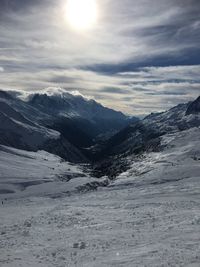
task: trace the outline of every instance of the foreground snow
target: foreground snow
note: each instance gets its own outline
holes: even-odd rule
[[[162,142],[165,147],[163,152],[147,154],[134,161],[129,171],[120,175],[117,180],[108,186],[85,194],[79,193],[61,198],[48,198],[45,193],[46,187],[42,183],[43,196],[39,197],[24,197],[23,192],[18,192],[17,197],[8,199],[0,209],[1,216],[0,231],[0,262],[2,267],[35,266],[44,267],[85,266],[89,267],[116,266],[154,266],[199,266],[200,260],[200,160],[200,128],[196,128],[183,132],[164,136]],[[133,157],[128,159],[133,161]]]

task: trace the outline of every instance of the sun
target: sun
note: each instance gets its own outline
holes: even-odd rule
[[[86,30],[92,27],[96,23],[97,17],[97,5],[96,0],[68,0],[67,3],[66,16],[68,21],[71,26],[72,27],[77,30]]]

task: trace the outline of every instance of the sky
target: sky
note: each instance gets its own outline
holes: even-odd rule
[[[200,0],[96,0],[98,13],[97,21],[90,29],[79,31],[73,29],[67,20],[67,14],[66,10],[67,0],[0,0],[0,89],[7,90],[20,90],[28,92],[41,91],[46,88],[62,88],[69,92],[76,90],[82,94],[96,100],[109,107],[134,115],[141,115],[165,110],[179,103],[189,101],[200,95]]]

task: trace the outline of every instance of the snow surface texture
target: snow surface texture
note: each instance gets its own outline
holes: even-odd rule
[[[9,199],[34,196],[49,196],[55,198],[64,194],[68,194],[78,190],[82,186],[91,183],[97,182],[102,183],[103,179],[99,180],[92,178],[87,174],[83,172],[83,167],[72,164],[64,161],[59,157],[44,151],[33,152],[29,152],[0,145],[0,197]]]
[[[60,198],[49,198],[49,186],[37,185],[9,195],[14,196],[6,199],[0,209],[0,266],[5,267],[48,267],[85,266],[89,267],[118,266],[132,267],[137,266],[183,266],[198,267],[200,262],[200,128],[194,128],[183,132],[173,133],[163,136],[162,141],[164,148],[162,152],[145,154],[132,163],[130,170],[122,174],[106,188],[100,188],[96,191],[88,192],[84,194],[76,193]],[[59,158],[43,152],[24,154],[28,170],[32,170],[34,176],[27,176],[29,180],[54,179],[56,173],[62,174],[65,168],[70,168],[70,172],[80,173],[82,169],[60,162]],[[22,180],[26,177],[17,175],[24,169],[20,166],[23,156],[23,152],[1,147],[1,169],[5,177],[0,181],[5,182],[9,176],[11,181]],[[59,196],[57,186],[55,186],[56,195]],[[63,181],[63,187],[69,184]],[[1,194],[1,198],[5,199],[5,194]],[[51,168],[56,167],[55,173]],[[63,196],[63,189],[59,194]],[[6,161],[9,167],[4,166]],[[128,160],[133,160],[130,156]]]

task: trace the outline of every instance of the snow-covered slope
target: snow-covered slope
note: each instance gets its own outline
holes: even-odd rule
[[[46,152],[45,151],[31,152],[16,149],[0,145],[0,195],[4,198],[14,199],[23,197],[38,196],[47,196],[54,197],[68,194],[78,190],[80,187],[89,183],[93,183],[97,181],[97,179],[92,178],[85,172],[85,168],[82,166],[63,161],[60,157],[54,155]],[[98,182],[102,182],[100,179]]]
[[[200,126],[200,111],[196,108],[194,113],[188,114],[188,110],[192,106],[197,106],[197,103],[200,103],[200,98],[192,102],[185,104],[181,104],[165,112],[161,113],[152,114],[148,116],[141,121],[130,125],[118,133],[109,140],[100,155],[101,157],[105,157],[107,155],[119,155],[124,153],[126,157],[127,154],[139,153],[143,151],[155,149],[159,149],[159,137],[165,134],[170,133],[182,131],[193,127]]]
[[[114,182],[114,185],[119,184],[121,185],[125,182],[126,185],[130,176],[130,181],[133,186],[157,185],[167,183],[173,182],[173,183],[177,182],[182,181],[182,185],[184,186],[185,181],[188,182],[191,176],[197,179],[196,183],[200,183],[200,127],[195,127],[188,130],[183,131],[179,132],[166,134],[161,137],[161,143],[162,149],[158,152],[145,152],[139,155],[131,155],[126,158],[131,164],[129,169],[125,172],[121,174],[117,177],[117,182]],[[138,177],[142,177],[139,180]]]
[[[100,188],[94,192],[53,199],[44,197],[40,198],[29,197],[21,199],[6,199],[0,209],[0,231],[1,235],[0,248],[1,267],[36,267],[86,266],[90,267],[117,266],[123,267],[144,266],[152,267],[169,266],[190,266],[195,267],[199,266],[200,258],[199,250],[200,230],[200,128],[196,128],[164,135],[161,142],[164,151],[145,153],[137,157],[133,155],[127,159],[132,163],[130,170],[122,174],[106,188]],[[38,184],[38,190],[43,190],[43,196],[48,188]],[[50,166],[56,165],[60,163],[53,159]],[[39,159],[46,157],[43,153]],[[0,195],[3,200],[4,195]],[[66,167],[62,166],[61,170]]]
[[[146,117],[143,121],[143,122],[146,127],[150,127],[150,126],[160,132],[166,133],[171,132],[188,129],[192,127],[199,126],[200,124],[200,110],[193,113],[188,113],[188,109],[190,109],[190,106],[194,105],[195,102],[199,102],[200,104],[200,96],[199,98],[194,101],[194,102],[190,102],[186,104],[180,104],[169,110],[165,112],[156,114],[152,114]]]
[[[60,138],[60,133],[35,124],[30,121],[24,117],[18,112],[11,107],[6,103],[0,101],[0,143],[3,144],[25,148],[29,149],[34,150],[49,140],[55,140]]]

